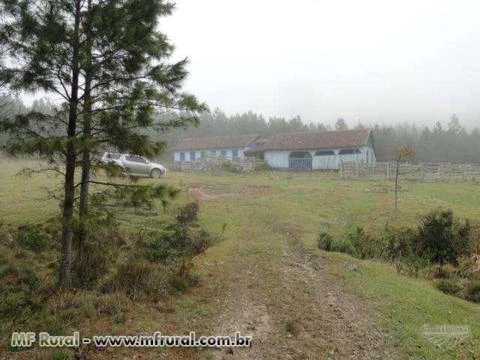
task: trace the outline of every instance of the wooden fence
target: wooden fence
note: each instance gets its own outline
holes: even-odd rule
[[[400,163],[399,173],[402,177],[421,180],[467,180],[475,178],[480,178],[480,164],[462,164],[440,163],[422,163],[418,164]],[[382,177],[388,180],[395,178],[396,166],[396,162],[361,163],[347,162],[340,165],[340,177],[345,178],[370,177]]]

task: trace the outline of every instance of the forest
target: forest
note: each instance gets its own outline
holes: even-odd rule
[[[262,115],[250,111],[239,114],[229,115],[217,108],[212,111],[201,113],[199,126],[184,128],[173,128],[164,133],[153,133],[156,140],[164,141],[169,146],[173,146],[185,137],[206,136],[218,136],[252,134],[263,136],[280,133],[295,133],[352,129],[363,127],[373,128],[376,152],[378,161],[394,161],[398,148],[409,146],[415,150],[415,155],[411,161],[420,162],[478,163],[480,159],[480,129],[476,127],[470,130],[463,126],[459,117],[453,113],[448,121],[432,121],[433,126],[418,125],[413,122],[390,124],[386,121],[381,124],[364,122],[351,123],[341,118],[329,122],[308,123],[299,116],[289,119],[282,117],[274,117],[266,118]],[[19,99],[10,99],[4,98],[3,112],[25,113],[32,111],[47,113],[51,112],[55,106],[49,99],[40,99],[33,101],[31,106],[27,106]],[[7,141],[7,134],[0,134],[0,145],[5,145]],[[158,117],[170,117],[179,115],[164,113]],[[170,155],[168,149],[162,157],[168,159]]]
[[[200,126],[186,129],[175,129],[167,134],[160,135],[162,139],[170,144],[175,144],[185,137],[202,136],[213,136],[255,134],[262,136],[280,133],[295,133],[352,129],[362,127],[372,128],[374,132],[375,147],[378,161],[390,161],[395,159],[399,148],[409,146],[415,150],[415,155],[411,161],[421,162],[479,163],[480,158],[480,132],[479,128],[467,129],[462,125],[458,116],[453,114],[447,122],[436,121],[432,127],[416,125],[415,123],[390,124],[386,122],[381,124],[374,124],[358,122],[350,124],[342,118],[329,122],[307,123],[298,116],[291,119],[280,117],[272,117],[267,119],[261,115],[250,111],[240,114],[228,115],[219,109],[200,115]]]

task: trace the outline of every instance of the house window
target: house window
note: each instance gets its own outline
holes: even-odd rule
[[[182,152],[180,154],[180,161],[185,161],[185,154],[186,153]]]
[[[190,152],[190,159],[191,161],[195,161],[196,159],[196,152]]]
[[[361,153],[359,149],[344,149],[340,150],[339,154],[342,155],[346,155],[359,154]]]
[[[238,149],[233,149],[232,152],[232,157],[234,157],[234,158],[239,156],[239,154]]]
[[[227,151],[225,150],[221,150],[221,156],[225,156],[224,157],[227,155]]]
[[[317,151],[315,154],[315,156],[328,156],[335,155],[334,151]]]

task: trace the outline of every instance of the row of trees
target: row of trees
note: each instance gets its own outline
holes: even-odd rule
[[[379,161],[395,161],[398,155],[398,149],[407,147],[415,149],[415,156],[409,161],[432,162],[478,163],[480,158],[480,130],[476,128],[468,130],[462,125],[460,119],[454,114],[446,123],[436,122],[433,127],[415,125],[415,123],[407,123],[392,125],[381,124],[365,125],[358,123],[351,127],[344,119],[338,119],[333,126],[322,123],[305,123],[299,116],[288,120],[281,117],[274,117],[267,119],[257,113],[249,112],[228,116],[218,108],[211,112],[204,112],[198,116],[202,126],[185,128],[181,126],[166,133],[156,133],[153,137],[158,141],[174,145],[185,137],[198,136],[212,136],[254,134],[266,136],[270,134],[282,133],[342,130],[369,126],[374,132],[377,157]],[[31,107],[27,107],[18,99],[5,99],[9,113],[22,113],[35,112],[50,113],[55,105],[50,101],[45,99],[35,100]],[[169,112],[162,114],[155,114],[157,122],[173,121],[174,118],[181,124],[181,115]],[[7,134],[0,134],[0,145],[4,145],[7,140]]]
[[[12,153],[40,154],[50,162],[49,170],[61,173],[64,178],[62,250],[59,279],[60,286],[69,287],[74,249],[81,255],[83,245],[88,238],[89,210],[89,185],[95,182],[91,176],[94,166],[91,155],[108,146],[115,147],[122,151],[151,156],[158,154],[166,146],[163,142],[147,135],[145,129],[163,131],[173,127],[184,127],[198,122],[198,114],[207,109],[191,95],[181,92],[181,85],[186,76],[186,59],[173,63],[169,60],[174,49],[165,35],[157,31],[159,19],[172,13],[173,4],[163,0],[56,0],[52,1],[34,0],[1,0],[0,5],[0,39],[1,55],[0,82],[9,96],[17,91],[36,92],[40,90],[60,100],[59,105],[46,111],[34,108],[3,112],[0,122],[0,131],[8,133],[7,150]],[[151,192],[139,188],[139,193],[165,197],[171,193],[168,188],[160,186]],[[141,186],[103,183],[107,185],[128,187],[130,192]],[[81,181],[76,183],[76,174],[80,171]]]
[[[159,138],[173,144],[178,143],[183,137],[253,134],[266,136],[270,134],[338,130],[342,130],[366,127],[373,128],[378,161],[395,161],[398,155],[398,149],[408,147],[415,150],[415,156],[409,161],[431,162],[479,163],[480,159],[480,131],[477,127],[469,131],[463,126],[456,115],[452,115],[451,119],[445,123],[438,122],[432,127],[416,125],[415,123],[407,123],[391,125],[385,124],[370,124],[366,125],[359,122],[351,126],[343,119],[337,119],[334,125],[322,123],[306,123],[299,117],[288,119],[277,117],[266,119],[261,115],[251,112],[229,116],[218,109],[201,115],[200,120],[201,126],[184,130],[177,130]]]

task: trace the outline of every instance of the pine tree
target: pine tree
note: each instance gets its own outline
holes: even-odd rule
[[[85,219],[88,214],[88,195],[93,154],[106,146],[114,146],[120,151],[131,152],[141,155],[155,155],[165,146],[151,139],[145,129],[165,131],[172,127],[186,126],[197,121],[197,114],[205,109],[193,96],[181,93],[181,84],[186,76],[187,59],[171,64],[167,62],[173,50],[165,35],[156,30],[159,18],[171,14],[174,5],[163,0],[113,0],[109,1],[91,0],[58,0],[50,1],[2,0],[0,4],[3,16],[0,29],[0,43],[6,47],[10,66],[0,70],[0,79],[8,83],[13,90],[35,91],[42,90],[59,96],[64,102],[60,108],[52,114],[32,113],[2,122],[2,128],[14,134],[16,141],[8,148],[12,152],[40,153],[54,164],[60,155],[64,163],[64,183],[62,253],[59,281],[62,286],[68,286],[70,281],[76,188],[80,187],[80,240],[85,241],[87,228]],[[158,113],[179,112],[187,116],[162,117],[163,121],[157,121]],[[82,168],[81,184],[75,184],[75,173],[78,166]],[[153,194],[165,194],[169,191],[154,191]]]

